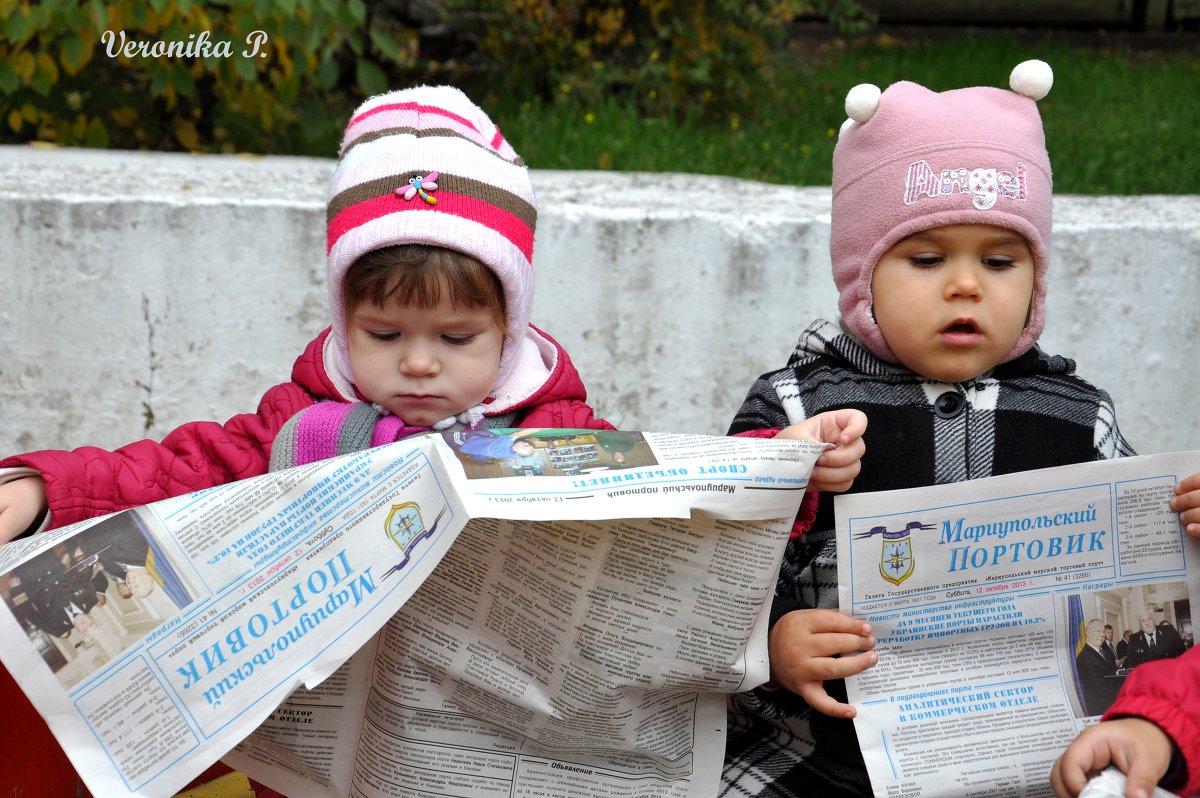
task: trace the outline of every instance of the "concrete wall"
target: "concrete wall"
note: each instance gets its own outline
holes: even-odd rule
[[[185,419],[215,419],[251,410],[265,388],[286,379],[303,345],[325,325],[323,201],[331,160],[185,155],[0,147],[0,453],[88,444],[110,447],[142,437],[160,437]],[[623,428],[721,434],[756,375],[784,363],[799,332],[813,317],[836,313],[827,249],[830,191],[688,175],[534,171],[541,208],[535,261],[538,283],[533,320],[561,341],[577,363],[599,412]],[[1195,368],[1200,327],[1200,196],[1105,198],[1058,197],[1045,348],[1077,358],[1080,373],[1113,393],[1123,432],[1143,452],[1200,448],[1200,370]]]

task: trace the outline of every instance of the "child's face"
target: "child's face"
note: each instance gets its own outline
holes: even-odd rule
[[[409,424],[428,426],[471,408],[487,397],[498,374],[504,334],[491,307],[455,308],[444,291],[436,308],[423,308],[391,304],[384,308],[366,301],[347,313],[348,348],[355,385],[369,401],[379,404]]]
[[[873,313],[887,344],[902,364],[925,377],[943,382],[959,382],[977,377],[999,364],[1019,339],[1029,314],[1034,284],[1034,257],[1026,240],[1014,232],[990,225],[951,225],[923,231],[898,242],[882,256],[872,275]]]

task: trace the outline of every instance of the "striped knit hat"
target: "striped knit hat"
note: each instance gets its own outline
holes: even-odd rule
[[[526,336],[534,289],[532,263],[537,206],[527,167],[486,114],[459,90],[448,86],[422,86],[371,97],[354,113],[346,129],[327,199],[327,271],[332,317],[333,358],[330,364],[344,381],[352,384],[342,287],[347,270],[358,258],[373,250],[400,244],[426,244],[455,250],[481,261],[497,275],[505,293],[507,332],[495,387],[503,385],[517,366],[518,351]]]

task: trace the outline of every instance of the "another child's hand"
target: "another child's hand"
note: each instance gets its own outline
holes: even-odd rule
[[[1185,530],[1189,536],[1200,538],[1200,472],[1183,479],[1175,488],[1175,495],[1172,499],[1170,505],[1172,509],[1180,513],[1181,520],[1185,525]]]
[[[44,483],[40,476],[29,476],[0,484],[0,543],[7,542],[22,534],[36,521],[46,508],[46,497]]]
[[[869,624],[832,609],[805,609],[787,613],[779,619],[770,632],[769,649],[772,677],[776,683],[800,696],[815,710],[834,717],[853,718],[857,712],[851,705],[840,702],[828,695],[823,684],[825,680],[843,678],[859,673],[876,664],[878,656],[873,650],[875,643]]]
[[[1172,741],[1156,724],[1141,718],[1129,717],[1101,722],[1084,730],[1067,748],[1054,764],[1051,773],[1051,784],[1057,798],[1076,798],[1089,780],[1110,765],[1114,765],[1126,774],[1127,798],[1148,798],[1169,767],[1173,749]]]
[[[837,448],[824,452],[818,460],[810,477],[808,490],[822,492],[843,492],[849,489],[861,468],[861,459],[865,451],[865,444],[862,437],[867,427],[867,417],[862,411],[851,409],[842,409],[818,414],[781,430],[775,437],[781,438],[818,441],[835,444]]]

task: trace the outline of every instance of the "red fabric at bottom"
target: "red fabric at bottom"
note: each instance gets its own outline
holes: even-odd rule
[[[0,796],[28,796],[32,798],[93,798],[41,717],[5,668],[0,665],[0,706],[3,720],[0,724],[0,790]],[[218,761],[180,791],[202,785],[232,771],[228,765]],[[251,780],[257,798],[287,798],[278,792]]]

